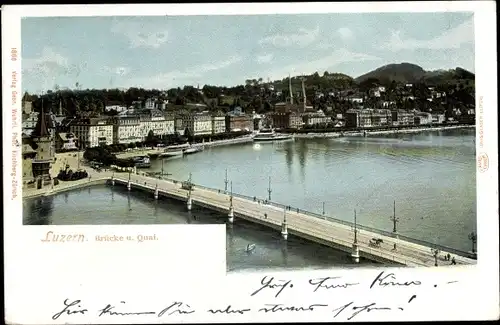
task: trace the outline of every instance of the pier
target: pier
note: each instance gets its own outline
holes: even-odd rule
[[[115,173],[108,179],[110,184],[126,186],[129,191],[133,189],[149,192],[154,199],[159,199],[163,196],[178,200],[185,203],[187,210],[191,210],[193,205],[226,214],[228,223],[236,222],[240,219],[266,226],[280,233],[284,241],[290,236],[295,236],[331,247],[349,254],[356,263],[361,258],[384,263],[391,263],[408,266],[422,266],[429,267],[442,266],[452,264],[444,258],[448,253],[455,258],[456,264],[465,265],[472,265],[476,263],[474,254],[413,239],[393,233],[383,231],[325,216],[316,216],[304,211],[269,202],[261,198],[254,198],[224,190],[213,189],[192,183],[191,179],[187,182],[169,179],[159,179],[131,173]],[[378,239],[377,245],[372,244],[374,238]]]

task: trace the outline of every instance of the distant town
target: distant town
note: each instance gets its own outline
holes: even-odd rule
[[[271,128],[285,133],[308,132],[337,132],[388,127],[407,127],[475,123],[474,74],[459,68],[448,71],[425,72],[418,66],[404,63],[380,68],[356,79],[342,74],[324,72],[322,76],[317,73],[311,75],[290,77],[277,81],[259,79],[246,80],[244,85],[232,87],[202,86],[188,86],[166,90],[131,88],[127,90],[113,89],[85,89],[76,82],[74,90],[57,86],[43,94],[24,94],[22,103],[23,113],[23,181],[32,183],[39,175],[49,175],[50,163],[57,152],[75,151],[101,147],[112,147],[114,152],[146,145],[153,146],[175,144],[184,141],[193,142],[217,139],[226,139],[256,132],[264,128]],[[408,70],[412,70],[413,75],[409,76]]]

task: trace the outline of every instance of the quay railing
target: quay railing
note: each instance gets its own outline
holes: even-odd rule
[[[320,214],[299,208],[294,207],[254,196],[250,196],[239,193],[232,192],[232,196],[255,202],[259,201],[264,204],[288,211],[293,211],[317,218],[333,222],[350,227],[354,229],[355,225],[358,230],[362,230],[374,233],[380,235],[404,241],[429,248],[437,249],[442,252],[453,254],[472,259],[477,259],[477,255],[470,252],[465,251],[442,245],[421,240],[397,233],[387,231],[356,223],[356,225],[352,222],[325,215]],[[193,188],[198,188],[227,195],[231,192],[202,185],[191,182]],[[175,184],[180,184],[184,182],[178,180],[166,177],[162,177],[161,180],[169,181]]]

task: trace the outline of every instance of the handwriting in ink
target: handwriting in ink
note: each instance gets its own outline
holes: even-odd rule
[[[395,273],[384,274],[384,271],[383,271],[379,273],[370,286],[370,289],[374,287],[375,285],[383,287],[391,286],[392,287],[396,286],[398,287],[402,287],[400,286],[406,287],[414,285],[417,286],[421,285],[421,281],[415,280],[417,281],[411,281],[399,282],[393,281],[397,279],[396,278],[394,274]]]
[[[347,304],[338,308],[334,309],[333,312],[338,312],[334,315],[334,319],[335,318],[345,310],[349,307],[351,307],[350,310],[354,312],[348,317],[347,316],[347,320],[351,320],[359,314],[363,312],[363,311],[370,312],[374,310],[391,310],[391,308],[389,307],[375,307],[377,303],[366,304],[368,305],[362,306],[352,306],[355,302],[351,302]]]
[[[307,307],[285,306],[282,304],[266,304],[263,306],[267,306],[258,310],[259,312],[263,312],[267,313],[270,312],[291,311],[314,311],[316,307],[326,307],[329,305],[323,304],[311,304],[311,305]]]
[[[68,302],[69,299],[65,299],[63,303],[64,303],[65,307],[59,312],[54,314],[52,317],[53,321],[57,319],[64,314],[68,315],[79,314],[86,314],[84,313],[88,311],[87,309],[82,309],[80,305],[79,305],[81,301],[80,300],[76,300],[72,302]],[[71,310],[70,307],[74,307],[74,310]],[[78,308],[80,309],[75,309]]]
[[[161,311],[158,313],[157,317],[161,317],[165,314],[168,313],[167,315],[169,316],[175,314],[175,313],[180,314],[190,314],[195,312],[196,311],[191,308],[191,306],[182,302],[174,302],[169,306],[165,308]]]
[[[271,289],[275,289],[279,288],[279,289],[274,297],[278,297],[280,293],[282,293],[285,288],[290,287],[288,288],[293,288],[293,284],[292,284],[291,280],[286,281],[284,280],[276,280],[272,277],[268,278],[269,277],[265,276],[261,279],[261,287],[251,294],[252,297],[264,289],[268,288]]]
[[[360,283],[335,283],[334,280],[341,278],[339,277],[323,277],[325,278],[310,279],[308,283],[316,287],[315,288],[313,292],[315,292],[321,288],[327,289],[346,288],[352,286],[358,285]]]
[[[156,314],[156,313],[152,311],[140,312],[120,312],[114,311],[115,307],[110,304],[107,305],[107,306],[102,309],[98,310],[100,312],[98,316],[100,317],[104,315],[119,316],[139,315],[147,315]],[[121,301],[122,304],[125,304],[125,301]]]
[[[233,309],[231,305],[228,305],[226,309],[220,310],[222,309],[209,309],[208,312],[215,314],[219,313],[222,314],[243,314],[246,312],[250,311],[250,309]]]

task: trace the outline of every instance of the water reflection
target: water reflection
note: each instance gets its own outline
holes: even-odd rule
[[[46,225],[51,223],[51,217],[54,206],[54,200],[53,196],[44,196],[42,197],[34,198],[28,201],[24,200],[23,203],[23,223],[29,225]]]
[[[296,146],[297,151],[296,151],[298,158],[300,166],[300,170],[303,181],[305,178],[305,170],[308,147],[306,143],[306,140],[299,140],[298,142],[298,146]]]

